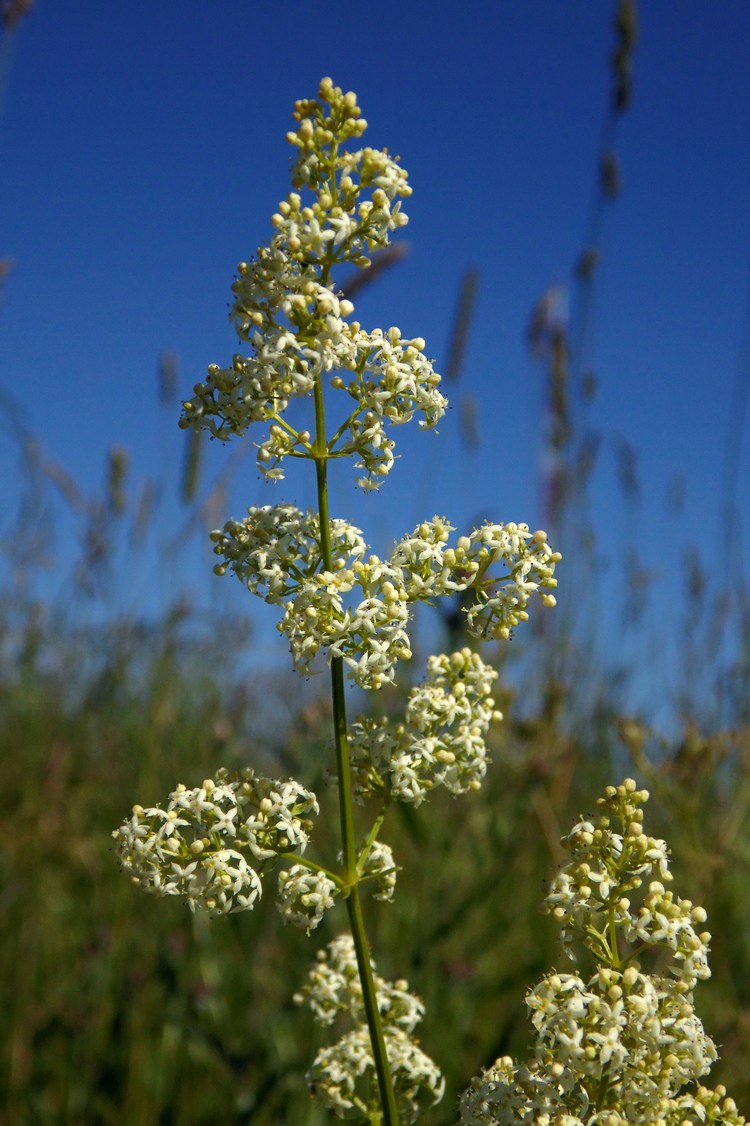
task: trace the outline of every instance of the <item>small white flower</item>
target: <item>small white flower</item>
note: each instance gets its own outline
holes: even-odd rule
[[[285,922],[289,922],[309,933],[319,925],[325,912],[334,906],[334,900],[337,890],[335,883],[322,873],[309,870],[300,865],[293,865],[290,869],[280,871],[279,876],[277,905]]]
[[[319,812],[316,796],[293,780],[275,781],[257,776],[250,769],[234,775],[220,769],[215,780],[209,779],[192,791],[181,785],[170,795],[167,809],[134,807],[131,817],[114,833],[119,860],[137,884],[155,895],[181,895],[192,909],[199,907],[218,914],[251,909],[262,892],[260,876],[265,863],[276,860],[280,853],[303,852],[308,840],[309,814]]]
[[[375,879],[376,890],[373,898],[383,901],[391,901],[395,890],[397,871],[391,848],[386,843],[375,841],[369,850],[362,871],[363,879]]]

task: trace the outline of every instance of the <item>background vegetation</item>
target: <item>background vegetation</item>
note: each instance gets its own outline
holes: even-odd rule
[[[253,659],[253,624],[169,598],[160,613],[119,612],[113,594],[134,567],[172,568],[174,547],[218,520],[225,481],[201,482],[199,445],[191,438],[178,488],[184,509],[172,536],[159,523],[159,500],[175,482],[129,483],[126,451],[112,450],[102,488],[86,492],[43,456],[11,397],[2,401],[8,431],[18,448],[21,487],[1,531],[6,568],[0,600],[0,960],[1,1122],[14,1126],[322,1124],[301,1080],[319,1042],[311,1020],[291,1002],[311,959],[341,921],[327,919],[312,939],[283,926],[270,898],[252,913],[213,921],[134,891],[112,858],[110,835],[134,801],[161,801],[179,780],[194,786],[221,765],[245,765],[298,776],[333,804],[328,778],[328,705],[319,688]],[[741,1108],[750,1111],[750,896],[750,622],[742,572],[712,585],[695,551],[685,555],[684,629],[675,639],[680,684],[661,734],[628,706],[628,688],[648,673],[650,654],[644,629],[650,584],[630,554],[616,650],[602,629],[591,582],[598,554],[585,500],[599,442],[586,423],[592,380],[588,357],[597,253],[607,201],[616,198],[615,128],[627,104],[633,32],[623,3],[613,64],[613,95],[592,195],[591,222],[574,275],[577,310],[569,331],[556,320],[547,294],[530,318],[529,342],[545,386],[543,520],[572,558],[570,592],[539,632],[497,653],[506,721],[494,731],[493,766],[481,793],[455,801],[442,795],[422,810],[394,810],[387,839],[403,867],[395,903],[371,911],[370,931],[381,973],[406,978],[428,1005],[422,1043],[447,1074],[448,1093],[430,1121],[451,1124],[458,1091],[500,1053],[523,1055],[529,1038],[523,993],[552,964],[563,964],[551,924],[537,913],[546,877],[560,858],[559,839],[574,815],[589,810],[602,787],[631,773],[651,790],[650,826],[672,845],[677,890],[708,908],[714,978],[698,990],[698,1009],[722,1051],[712,1080],[725,1082]],[[475,443],[470,382],[460,372],[478,278],[470,269],[461,284],[452,346],[444,360],[451,394],[460,401],[466,444]],[[624,509],[637,505],[636,455],[630,447],[619,451]],[[175,361],[162,358],[160,400],[174,414]],[[38,577],[65,566],[64,597],[51,600]],[[464,643],[458,613],[439,624],[446,645]],[[321,816],[315,838],[323,854],[337,848]],[[378,706],[395,712],[402,703],[396,692],[378,698]],[[52,529],[61,516],[68,537],[56,545]],[[80,547],[71,565],[70,542],[72,534]]]
[[[251,763],[304,778],[333,805],[326,786],[327,704],[288,687],[233,678],[232,667],[241,654],[241,634],[201,637],[191,616],[175,608],[148,629],[131,619],[77,632],[15,605],[3,624],[17,642],[3,669],[0,780],[3,871],[0,967],[5,994],[0,1011],[3,1044],[2,1121],[12,1124],[151,1123],[197,1126],[219,1123],[318,1123],[300,1079],[317,1045],[309,1017],[291,1003],[315,951],[341,920],[328,920],[312,938],[282,925],[270,898],[251,914],[212,921],[190,913],[177,902],[151,900],[131,887],[111,856],[109,835],[135,800],[160,800],[180,778],[193,785],[221,764]],[[651,788],[650,823],[672,844],[677,890],[708,907],[714,979],[698,989],[699,1010],[723,1051],[715,1076],[726,1082],[741,1106],[750,1104],[750,1084],[745,1063],[750,1046],[749,869],[750,727],[702,731],[691,717],[678,737],[663,741],[607,704],[606,681],[590,711],[552,678],[537,684],[538,706],[520,719],[506,690],[509,721],[497,728],[490,778],[481,793],[461,800],[437,799],[427,809],[395,811],[389,835],[403,869],[395,904],[371,912],[371,933],[382,973],[406,977],[428,1004],[422,1042],[448,1075],[448,1094],[433,1122],[451,1123],[456,1094],[480,1065],[505,1052],[523,1053],[528,1035],[523,997],[526,988],[560,959],[550,922],[537,914],[545,880],[559,857],[557,841],[574,813],[588,810],[601,787],[631,772]],[[325,837],[326,817],[320,817],[318,841],[330,854],[337,845]]]

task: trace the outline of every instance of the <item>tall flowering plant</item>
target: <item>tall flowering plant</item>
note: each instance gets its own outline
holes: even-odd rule
[[[361,894],[368,885],[376,900],[392,899],[398,866],[380,834],[393,803],[421,804],[440,785],[457,795],[479,788],[487,767],[486,734],[500,717],[491,696],[496,673],[470,648],[429,658],[423,681],[411,690],[401,719],[347,718],[346,682],[372,691],[394,681],[399,663],[411,659],[409,625],[414,605],[463,593],[468,633],[478,640],[505,639],[525,619],[533,596],[552,607],[557,561],[544,533],[516,523],[488,523],[457,539],[449,520],[434,515],[403,536],[384,558],[372,553],[359,528],[329,512],[328,476],[330,464],[351,457],[362,490],[378,488],[395,467],[393,430],[417,418],[420,429],[434,429],[448,407],[422,338],[405,339],[397,328],[366,330],[337,286],[341,266],[368,268],[372,251],[388,244],[392,232],[408,222],[401,204],[411,193],[405,170],[386,151],[357,146],[367,127],[355,97],[323,79],[316,98],[294,104],[292,190],[272,217],[273,235],[237,272],[231,316],[242,347],[227,366],[211,365],[184,408],[181,426],[207,430],[223,442],[254,431],[259,469],[267,481],[281,481],[289,458],[308,461],[316,477],[317,506],[308,512],[286,503],[253,507],[212,534],[218,574],[233,573],[251,593],[279,608],[278,631],[286,638],[295,668],[307,674],[326,662],[330,671],[341,852],[325,866],[308,854],[319,800],[301,781],[222,771],[193,789],[179,785],[163,806],[136,807],[115,834],[120,862],[139,886],[156,895],[181,895],[191,908],[218,914],[251,910],[276,872],[276,901],[284,920],[311,932],[338,903],[347,911],[349,929],[321,952],[297,997],[323,1026],[343,1016],[351,1028],[316,1057],[307,1076],[312,1094],[340,1117],[376,1124],[411,1122],[443,1096],[443,1077],[413,1036],[424,1009],[405,981],[388,982],[377,976],[365,932]],[[366,797],[376,812],[370,824],[354,814]]]

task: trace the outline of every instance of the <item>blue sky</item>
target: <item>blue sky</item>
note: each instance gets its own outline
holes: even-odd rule
[[[435,434],[404,436],[402,460],[379,497],[367,499],[337,481],[334,510],[389,540],[435,511],[464,522],[479,514],[539,523],[538,482],[542,372],[530,359],[524,337],[532,307],[550,285],[566,285],[582,245],[610,82],[613,3],[546,0],[512,3],[253,4],[236,0],[129,0],[128,4],[40,0],[15,33],[0,122],[0,160],[3,171],[0,256],[14,259],[0,305],[1,376],[45,450],[89,490],[100,480],[106,450],[114,444],[129,448],[136,482],[175,472],[184,437],[157,402],[157,357],[166,350],[176,355],[185,396],[210,361],[225,362],[236,348],[225,314],[235,265],[270,236],[269,217],[288,190],[290,112],[294,99],[315,93],[321,75],[357,92],[370,126],[366,142],[399,153],[412,181],[407,259],[358,300],[357,315],[366,327],[398,325],[406,335],[423,335],[439,369],[444,360],[460,275],[469,266],[479,269],[480,288],[460,390],[478,402],[481,445],[476,454],[462,450],[456,411]],[[749,65],[750,11],[745,1],[642,3],[632,106],[620,121],[616,149],[622,170],[622,194],[607,207],[593,327],[592,361],[600,388],[589,418],[604,442],[592,493],[592,518],[603,556],[612,562],[600,590],[605,606],[619,601],[617,555],[629,540],[660,578],[661,630],[676,628],[682,608],[676,567],[683,547],[698,544],[712,573],[725,566],[721,533],[722,475],[741,340],[746,328],[750,238]],[[124,582],[123,601],[166,598],[180,581],[199,599],[215,579],[193,560],[161,577],[137,568]],[[301,479],[270,491],[258,482],[251,458],[232,488],[229,517],[251,503],[307,498]],[[612,452],[619,435],[635,448],[644,503],[636,514],[623,512]],[[679,521],[666,515],[666,497],[677,478],[685,480],[685,508]],[[740,507],[750,499],[750,443],[745,435],[738,478]],[[17,454],[5,435],[0,450],[5,481],[17,482]],[[208,474],[219,471],[229,451],[211,448]],[[0,514],[6,525],[15,508],[11,485]],[[167,491],[164,525],[180,526]]]

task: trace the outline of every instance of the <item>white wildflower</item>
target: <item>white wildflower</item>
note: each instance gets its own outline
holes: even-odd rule
[[[295,997],[296,1003],[309,1005],[317,1022],[327,1027],[341,1014],[348,1014],[356,1026],[331,1046],[319,1052],[306,1078],[315,1099],[341,1117],[351,1117],[358,1112],[366,1117],[380,1105],[374,1064],[353,941],[348,934],[334,940],[325,951],[320,951],[308,977],[308,982]],[[415,1122],[420,1113],[440,1100],[444,1091],[444,1081],[439,1070],[411,1038],[414,1029],[425,1013],[423,1003],[408,991],[407,982],[388,983],[375,974],[375,988],[399,1113],[403,1122]]]
[[[544,906],[562,928],[564,949],[572,953],[575,943],[583,944],[594,956],[598,967],[588,981],[576,974],[549,973],[528,995],[527,1002],[536,1036],[533,1059],[520,1066],[505,1056],[475,1080],[460,1099],[460,1126],[509,1126],[513,1123],[575,1123],[584,1126],[695,1126],[700,1122],[742,1126],[744,1121],[722,1087],[713,1092],[697,1083],[717,1059],[716,1048],[693,1009],[692,989],[700,978],[708,976],[707,946],[710,936],[694,929],[705,922],[705,911],[665,890],[663,881],[671,880],[666,844],[643,833],[641,807],[649,795],[628,778],[621,786],[607,788],[599,817],[579,820],[562,842],[571,857],[554,880]],[[645,974],[640,961],[660,949],[672,952],[667,972]],[[649,880],[645,894],[639,890]]]
[[[502,719],[490,694],[497,673],[467,647],[453,654],[429,657],[426,682],[410,690],[404,723],[394,725],[386,721],[360,720],[350,726],[350,752],[353,764],[355,791],[358,795],[381,793],[391,799],[419,805],[433,788],[444,785],[451,793],[459,794],[479,788],[486,772],[487,760],[485,737],[493,720]]]
[[[290,868],[279,872],[277,905],[285,921],[306,930],[308,934],[319,925],[326,911],[333,907],[337,889],[336,885],[330,878],[320,871],[312,871],[300,865],[294,865]]]
[[[397,869],[390,846],[380,841],[374,841],[368,852],[361,873],[364,880],[374,880],[376,888],[374,898],[383,901],[392,901],[395,889],[397,874]]]
[[[220,769],[215,780],[207,779],[202,786],[191,790],[181,785],[170,795],[166,809],[134,806],[131,817],[114,832],[119,860],[137,884],[155,895],[181,895],[192,909],[200,907],[218,915],[252,908],[261,893],[260,876],[266,863],[283,854],[305,851],[311,822],[308,814],[319,812],[316,796],[293,780],[277,781],[257,776],[249,768],[236,775]]]

